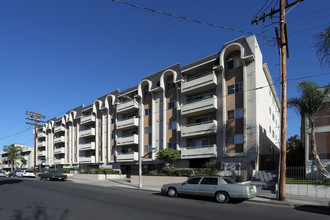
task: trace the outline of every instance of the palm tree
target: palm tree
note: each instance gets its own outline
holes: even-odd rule
[[[24,159],[25,158],[21,155],[20,154],[22,150],[23,149],[19,146],[12,145],[8,146],[4,146],[3,150],[8,153],[7,161],[9,161],[11,165],[11,171],[15,168],[16,170],[16,161]]]
[[[315,82],[309,81],[298,82],[297,86],[301,93],[301,98],[292,98],[288,99],[288,106],[291,107],[296,108],[301,115],[305,115],[308,119],[310,124],[311,130],[311,135],[310,144],[313,157],[315,163],[318,167],[321,172],[325,177],[330,178],[330,174],[324,167],[320,159],[317,151],[315,135],[315,120],[318,115],[324,111],[326,111],[329,106],[330,84],[324,87],[319,87]]]
[[[320,63],[320,65],[326,68],[330,67],[330,27],[327,27],[324,31],[317,34],[312,38],[312,44],[314,52]]]

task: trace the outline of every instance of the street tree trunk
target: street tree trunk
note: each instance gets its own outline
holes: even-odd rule
[[[315,134],[314,121],[311,121],[311,133],[312,137],[310,141],[311,149],[314,161],[321,173],[324,177],[329,178],[330,178],[330,173],[326,170],[319,157],[316,147],[316,141]]]

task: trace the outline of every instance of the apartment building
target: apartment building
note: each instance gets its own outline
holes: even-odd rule
[[[157,158],[158,151],[167,148],[173,148],[181,151],[181,159],[176,166],[196,168],[204,166],[208,163],[218,164],[224,169],[231,167],[236,167],[255,170],[276,168],[278,164],[280,129],[279,103],[267,65],[263,63],[260,49],[255,36],[243,37],[224,44],[219,52],[183,66],[176,64],[146,77],[138,84],[123,91],[116,90],[96,99],[94,103],[87,106],[82,105],[67,112],[62,117],[50,119],[38,129],[38,160],[45,166],[53,166],[59,164],[69,168],[79,167],[120,169],[124,173],[134,173],[137,169],[138,158],[141,153],[144,171],[162,163]]]
[[[23,169],[32,169],[34,166],[34,148],[21,144],[13,144],[14,146],[19,147],[22,149],[19,154],[26,160],[26,164],[23,164],[21,160],[17,160],[16,163],[16,168]],[[0,169],[7,171],[10,171],[11,169],[11,165],[9,161],[7,161],[8,155],[8,153],[4,151],[0,151],[1,159]]]

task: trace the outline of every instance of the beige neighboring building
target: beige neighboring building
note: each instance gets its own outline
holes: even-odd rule
[[[26,160],[27,161],[26,165],[23,165],[20,160],[17,160],[16,163],[16,169],[33,169],[34,165],[34,148],[26,145],[20,144],[13,144],[14,146],[18,146],[22,148],[22,150],[20,153]],[[0,151],[1,159],[0,169],[7,171],[10,171],[11,169],[11,164],[7,161],[6,160],[8,156],[8,153],[4,151]]]
[[[263,63],[261,51],[254,35],[248,38],[243,37],[224,44],[219,52],[183,66],[176,64],[146,77],[134,86],[123,91],[116,90],[96,99],[91,105],[83,105],[68,111],[61,117],[48,120],[38,131],[37,154],[39,162],[44,166],[62,165],[69,168],[108,168],[119,169],[124,173],[136,173],[140,148],[144,171],[154,169],[162,162],[156,158],[160,149],[173,148],[181,151],[181,159],[177,166],[195,168],[203,167],[208,163],[216,163],[223,169],[242,169],[251,170],[276,169],[278,165],[278,158],[280,134],[280,123],[279,102],[267,65]]]

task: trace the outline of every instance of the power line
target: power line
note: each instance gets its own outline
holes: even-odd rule
[[[117,3],[125,4],[133,7],[150,11],[156,13],[166,15],[172,17],[190,21],[193,22],[206,25],[213,27],[221,28],[223,29],[246,34],[255,35],[263,37],[272,38],[273,40],[273,37],[269,36],[261,35],[263,34],[254,33],[247,31],[237,29],[214,24],[211,23],[198,20],[185,17],[177,15],[172,14],[167,12],[160,11],[153,9],[137,5],[122,1],[116,0],[110,0]]]
[[[26,129],[13,134],[7,136],[1,137],[0,136],[0,140],[2,140],[10,137],[15,136],[19,134],[23,133],[31,129],[31,126],[30,126]]]

